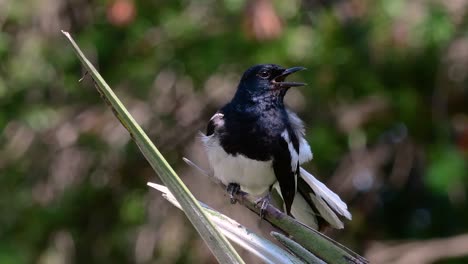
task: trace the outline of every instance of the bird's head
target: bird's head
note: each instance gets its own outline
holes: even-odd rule
[[[278,65],[272,64],[261,64],[249,68],[243,75],[240,81],[238,89],[238,93],[247,94],[252,97],[264,97],[283,98],[289,88],[306,85],[304,83],[284,81],[290,74],[306,69],[303,67],[284,68]]]

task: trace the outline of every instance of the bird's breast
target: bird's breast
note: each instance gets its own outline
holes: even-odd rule
[[[213,170],[214,176],[226,185],[230,183],[235,183],[239,184],[242,190],[253,195],[261,195],[267,192],[272,184],[276,181],[276,178],[273,170],[271,157],[267,160],[256,160],[239,153],[237,154],[231,154],[226,151],[221,144],[219,138],[215,135],[210,136],[204,136],[202,140],[203,140],[208,158]]]

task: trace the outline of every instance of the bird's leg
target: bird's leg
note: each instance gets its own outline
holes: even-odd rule
[[[229,184],[226,191],[228,192],[230,196],[230,200],[231,204],[235,204],[237,201],[235,197],[233,196],[236,194],[240,191],[240,185],[236,183],[229,183]]]
[[[272,199],[271,192],[269,192],[266,195],[257,199],[256,198],[255,204],[256,202],[257,206],[260,206],[260,215],[261,219],[263,219],[265,215],[265,212]]]

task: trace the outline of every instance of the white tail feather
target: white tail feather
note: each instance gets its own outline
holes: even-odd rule
[[[318,225],[315,213],[307,202],[302,195],[298,192],[297,192],[294,199],[293,203],[291,207],[291,213],[296,219],[310,227],[316,229],[318,229]]]
[[[301,167],[300,170],[301,177],[306,181],[315,193],[317,197],[323,199],[327,204],[330,207],[336,212],[341,215],[350,220],[352,217],[350,212],[348,211],[347,206],[340,198],[340,197],[318,180],[311,174]]]
[[[301,194],[298,191],[295,195],[293,203],[291,207],[291,213],[294,218],[306,225],[314,229],[318,229],[318,224],[316,214]],[[283,199],[278,181],[273,186],[273,188],[282,199]]]
[[[310,197],[322,218],[326,221],[333,227],[337,229],[341,229],[345,227],[343,223],[336,214],[328,205],[325,201],[313,194],[311,194]]]

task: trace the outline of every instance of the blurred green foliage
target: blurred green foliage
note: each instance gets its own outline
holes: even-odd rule
[[[214,1],[141,1],[123,0],[101,1],[7,1],[0,1],[0,147],[0,263],[209,263],[214,261],[182,214],[147,189],[145,182],[156,178],[138,150],[101,100],[88,77],[78,82],[83,72],[79,62],[60,34],[60,29],[68,30],[154,140],[172,164],[182,170],[181,156],[203,157],[197,145],[197,133],[215,110],[229,99],[242,72],[255,63],[274,63],[286,66],[304,65],[309,70],[295,77],[308,83],[308,87],[289,92],[288,103],[307,123],[307,136],[315,156],[309,168],[348,201],[354,217],[344,230],[330,235],[368,256],[373,256],[372,241],[415,240],[454,236],[468,231],[467,191],[468,125],[468,10],[466,1],[304,1],[236,0]],[[189,175],[185,179],[199,196],[212,192],[213,184],[194,182]],[[442,263],[463,263],[467,258],[452,258]]]

